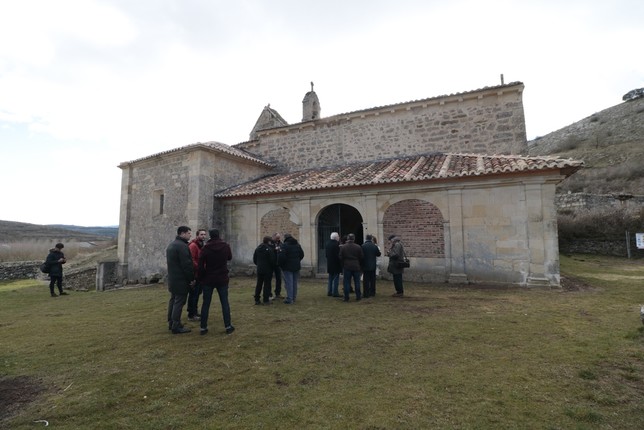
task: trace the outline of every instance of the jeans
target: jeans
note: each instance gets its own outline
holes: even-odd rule
[[[284,277],[284,281],[287,295],[286,300],[288,302],[295,302],[297,296],[298,282],[300,274],[300,271],[292,272],[284,270],[283,273]]]
[[[192,317],[198,315],[198,302],[200,294],[202,289],[200,285],[196,284],[193,289],[189,292],[188,296],[187,307],[188,317]]]
[[[375,296],[376,292],[376,274],[375,270],[369,271],[365,270],[363,273],[364,291],[364,297],[370,297]]]
[[[263,302],[266,303],[270,301],[271,289],[271,282],[273,273],[271,272],[265,274],[257,274],[257,280],[254,297],[256,302],[260,301],[260,293],[263,293]]]
[[[216,289],[218,294],[221,305],[224,324],[225,328],[231,326],[231,320],[230,307],[228,299],[228,285],[213,286],[209,285],[203,285],[203,295],[200,325],[201,329],[208,329],[208,321],[210,306],[214,290]]]
[[[345,269],[343,273],[344,283],[343,288],[344,286],[344,300],[347,301],[349,300],[349,295],[351,283],[351,279],[353,278],[355,286],[356,301],[361,299],[360,279],[361,271],[353,271]]]
[[[394,286],[397,294],[398,293],[403,294],[403,275],[402,273],[400,274],[393,274],[393,278]]]
[[[181,314],[184,306],[187,300],[187,294],[177,294],[171,292],[171,296],[168,305],[168,322],[173,330],[181,327]]]
[[[328,276],[328,287],[327,291],[328,295],[337,296],[339,295],[338,286],[339,288],[339,273],[329,273]]]

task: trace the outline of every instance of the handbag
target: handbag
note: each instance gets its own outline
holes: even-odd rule
[[[410,261],[406,257],[401,261],[397,261],[397,268],[409,268],[410,266]]]

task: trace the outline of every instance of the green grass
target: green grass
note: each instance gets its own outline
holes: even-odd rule
[[[562,257],[562,273],[580,278],[592,287],[570,292],[544,290],[460,288],[448,285],[406,284],[406,299],[390,298],[394,286],[388,281],[378,281],[378,297],[348,304],[328,297],[324,280],[303,280],[297,305],[253,306],[254,279],[234,278],[230,295],[235,334],[225,336],[218,301],[214,298],[209,334],[170,335],[165,322],[168,293],[162,285],[108,292],[72,292],[70,296],[51,299],[45,284],[0,284],[0,374],[5,379],[26,376],[45,388],[33,401],[20,407],[0,427],[30,429],[44,426],[35,420],[47,420],[51,427],[64,429],[323,428],[372,429],[426,428],[497,429],[501,428],[586,429],[644,428],[644,330],[639,318],[639,303],[644,301],[644,266],[626,260],[591,256]]]

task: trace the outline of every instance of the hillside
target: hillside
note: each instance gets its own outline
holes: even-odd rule
[[[52,241],[99,241],[114,240],[118,234],[118,227],[89,227],[58,225],[42,225],[0,220],[0,242],[14,242],[26,240],[35,240],[48,239]]]
[[[644,194],[644,96],[603,110],[561,129],[529,142],[529,155],[551,155],[566,158],[582,159],[586,167],[559,184],[558,192],[582,192],[596,194],[627,194],[640,195]]]

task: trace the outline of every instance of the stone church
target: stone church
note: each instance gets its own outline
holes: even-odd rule
[[[320,101],[313,88],[304,96],[302,122],[288,124],[275,109],[265,106],[252,130],[248,141],[231,146],[217,142],[196,143],[120,164],[122,179],[118,253],[120,278],[134,281],[165,273],[165,247],[174,237],[178,225],[188,225],[193,229],[218,227],[233,249],[232,273],[252,274],[252,254],[262,237],[276,232],[293,234],[304,248],[302,276],[326,274],[324,245],[333,230],[343,235],[354,233],[359,244],[368,233],[376,236],[382,249],[387,247],[386,237],[394,233],[401,237],[412,266],[404,272],[406,279],[417,281],[487,283],[555,287],[560,283],[555,196],[555,185],[581,167],[583,162],[549,157],[528,157],[521,81],[465,92],[422,99],[322,117]],[[387,257],[381,259],[381,273],[386,277]]]

